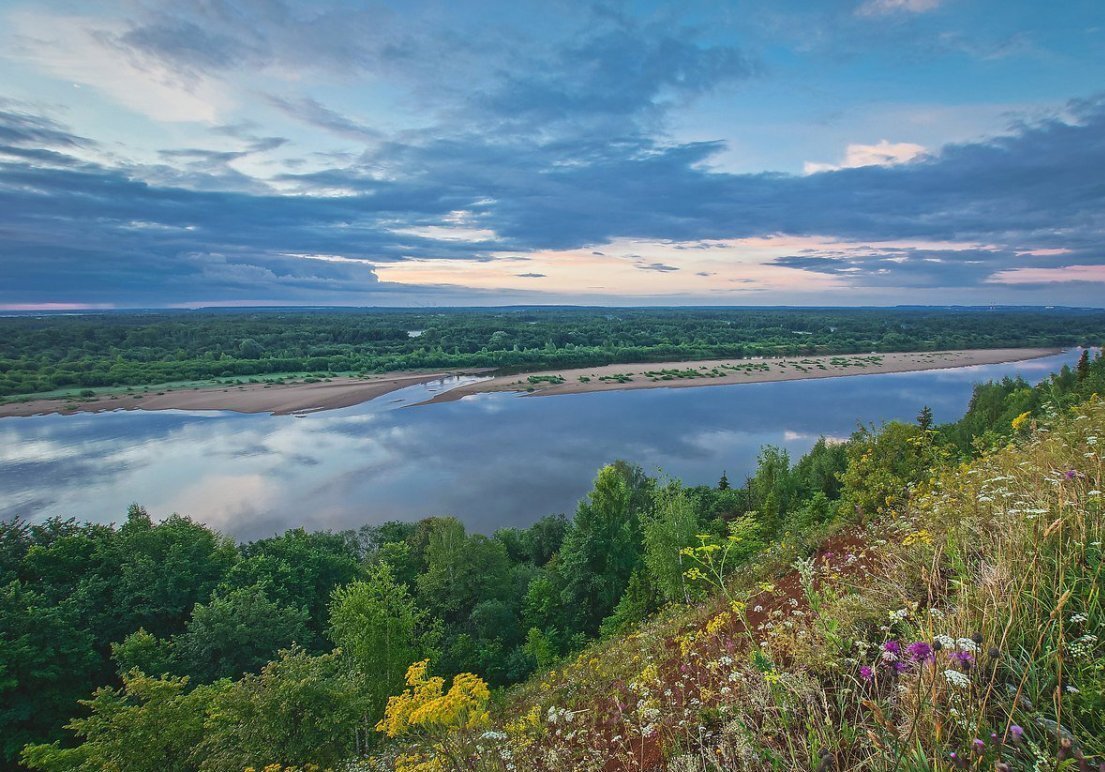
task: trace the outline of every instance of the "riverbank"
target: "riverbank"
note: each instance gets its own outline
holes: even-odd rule
[[[650,388],[671,388],[798,380],[884,373],[894,373],[965,367],[1027,360],[1060,353],[1062,348],[1009,348],[947,351],[828,355],[633,364],[619,364],[597,367],[552,370],[496,377],[449,390],[433,397],[427,403],[454,401],[470,395],[494,392],[524,392],[532,395],[547,396],[593,392]]]
[[[154,389],[105,395],[87,399],[55,398],[0,404],[0,417],[36,415],[54,413],[65,414],[122,410],[218,410],[245,413],[269,413],[280,415],[343,408],[373,399],[406,387],[435,381],[461,373],[455,372],[402,372],[363,377],[338,377],[312,382],[277,383],[247,383],[214,387],[198,387],[186,389]]]
[[[824,355],[801,357],[730,359],[611,365],[497,376],[443,391],[423,404],[457,400],[477,393],[516,392],[542,396],[648,388],[672,388],[795,380],[953,368],[1027,360],[1059,353],[1058,348],[1016,348],[951,351]],[[403,388],[463,374],[487,373],[486,371],[401,372],[362,377],[337,377],[315,382],[273,383],[247,383],[210,387],[153,389],[104,395],[88,399],[48,398],[0,404],[0,417],[124,410],[219,410],[246,413],[270,413],[280,415],[343,408],[364,402]]]

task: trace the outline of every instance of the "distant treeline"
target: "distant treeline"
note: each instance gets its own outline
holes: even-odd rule
[[[0,319],[0,397],[67,389],[127,386],[284,373],[375,372],[427,368],[495,368],[508,371],[560,367],[580,367],[629,362],[854,352],[1050,346],[1099,343],[1105,332],[1105,311],[941,309],[651,309],[521,308],[517,309],[385,310],[304,310],[140,312],[79,315],[16,316]]]
[[[25,744],[60,742],[31,748],[23,759],[37,769],[242,769],[261,759],[336,767],[377,736],[372,730],[389,698],[403,690],[406,666],[425,657],[441,676],[473,671],[494,687],[515,683],[573,653],[597,636],[620,635],[662,606],[696,601],[708,590],[686,571],[685,550],[729,543],[733,565],[752,559],[771,542],[814,543],[820,528],[839,518],[871,518],[895,507],[937,468],[1025,432],[1032,416],[1054,412],[1105,390],[1105,359],[1087,357],[1034,388],[1019,378],[977,386],[967,416],[955,423],[935,427],[927,407],[913,422],[859,430],[845,443],[820,442],[796,464],[779,448],[765,447],[750,479],[696,487],[648,477],[632,463],[616,462],[599,471],[593,489],[571,517],[548,515],[527,529],[505,528],[489,536],[470,533],[451,516],[390,523],[342,533],[296,531],[240,545],[178,514],[156,524],[136,505],[120,527],[57,519],[34,525],[16,519],[0,525],[0,768],[14,768]]]

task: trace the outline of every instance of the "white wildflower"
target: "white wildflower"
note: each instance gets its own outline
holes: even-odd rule
[[[944,671],[944,675],[949,684],[958,688],[966,689],[970,687],[970,679],[962,673],[956,670],[949,669]]]

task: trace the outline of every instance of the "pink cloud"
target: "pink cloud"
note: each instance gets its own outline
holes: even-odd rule
[[[1007,285],[1080,282],[1105,283],[1105,265],[1071,265],[1054,268],[1023,268],[1000,271],[987,278],[988,283],[1006,284]]]

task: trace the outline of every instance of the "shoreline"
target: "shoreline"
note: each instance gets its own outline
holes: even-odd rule
[[[531,396],[549,396],[649,388],[676,388],[772,382],[886,373],[912,372],[1029,360],[1061,353],[1065,348],[1007,348],[873,354],[836,354],[807,356],[617,364],[496,376],[446,390],[416,405],[453,401],[478,394],[510,392]],[[173,390],[120,393],[77,402],[68,398],[46,398],[0,404],[0,418],[124,410],[167,410],[222,411],[280,415],[303,414],[347,407],[380,397],[403,388],[458,376],[487,374],[487,368],[430,372],[398,372],[364,378],[340,377],[313,383],[270,384],[258,383]]]
[[[525,396],[548,396],[655,388],[679,388],[774,382],[863,375],[915,372],[1024,361],[1062,353],[1066,348],[1004,348],[862,354],[843,354],[782,357],[604,365],[599,367],[550,370],[496,377],[449,390],[419,404],[429,404],[459,400],[476,394],[504,392],[521,393]]]
[[[117,394],[81,401],[65,398],[46,398],[0,404],[0,417],[26,417],[38,415],[110,412],[120,410],[167,410],[224,411],[253,414],[268,413],[275,415],[300,414],[348,407],[380,397],[403,388],[467,374],[478,374],[473,370],[431,372],[400,372],[362,378],[343,376],[312,383],[255,383],[173,390],[169,389]]]

